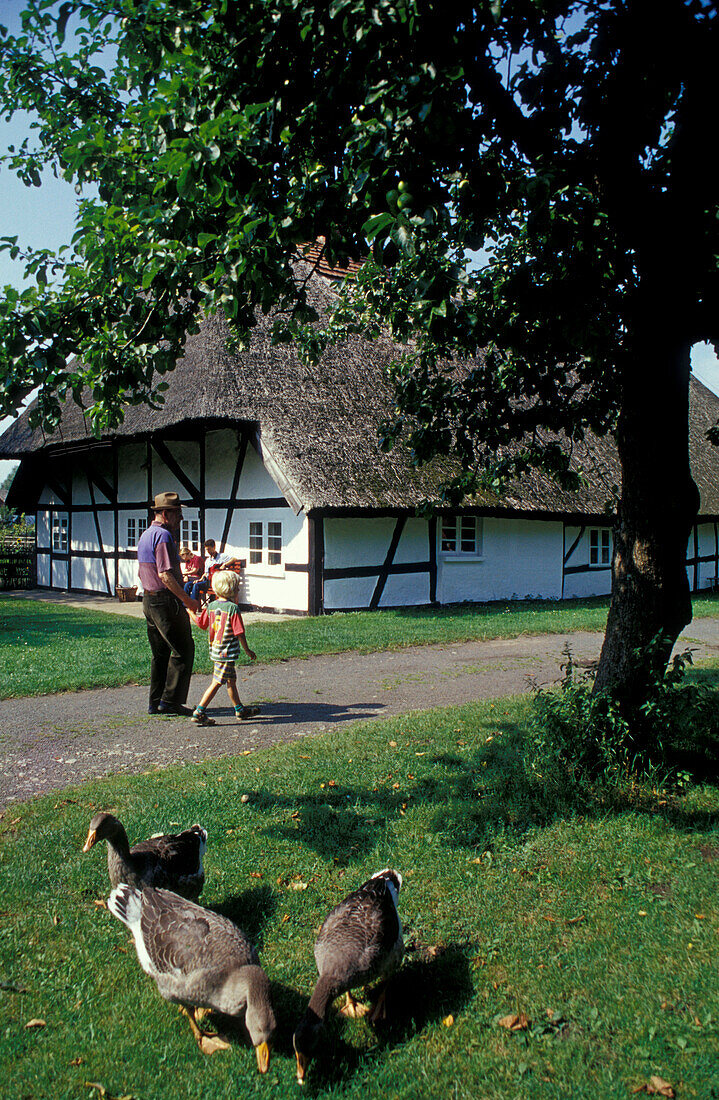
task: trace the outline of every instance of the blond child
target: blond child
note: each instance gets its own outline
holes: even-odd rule
[[[207,715],[206,709],[223,683],[227,686],[228,693],[235,710],[236,720],[245,720],[258,714],[260,708],[256,706],[244,707],[238,695],[235,664],[240,652],[240,646],[252,661],[256,660],[256,655],[249,647],[246,640],[242,618],[237,603],[240,584],[240,575],[228,570],[221,570],[213,574],[212,585],[216,598],[197,614],[190,615],[198,627],[208,630],[210,656],[214,663],[212,682],[195,708],[191,718],[192,722],[201,726],[215,725],[214,720]]]

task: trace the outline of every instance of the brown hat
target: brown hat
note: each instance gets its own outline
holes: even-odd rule
[[[173,492],[164,492],[156,495],[154,499],[154,503],[151,510],[155,512],[182,508],[182,504],[177,493]]]

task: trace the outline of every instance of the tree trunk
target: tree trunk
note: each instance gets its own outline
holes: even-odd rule
[[[689,460],[689,347],[667,337],[666,328],[654,314],[654,331],[642,342],[642,359],[633,356],[621,366],[622,402],[617,441],[622,473],[622,490],[614,544],[612,600],[594,690],[609,690],[628,714],[646,698],[653,677],[663,672],[680,631],[692,620],[692,605],[686,569],[687,542],[698,512],[699,494],[691,475]],[[655,638],[657,643],[646,651]]]

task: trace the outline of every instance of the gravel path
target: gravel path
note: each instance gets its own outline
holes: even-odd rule
[[[283,743],[353,722],[528,691],[532,682],[547,685],[559,679],[563,650],[568,642],[575,660],[589,661],[598,658],[602,634],[575,633],[439,646],[425,646],[363,655],[351,653],[244,667],[237,682],[243,703],[260,703],[262,713],[250,722],[237,723],[223,690],[211,712],[218,724],[201,730],[186,719],[147,716],[147,687],[132,686],[1,701],[0,706],[0,807],[90,778],[121,772],[134,773]],[[696,660],[719,655],[719,619],[701,619],[692,624],[677,647],[693,646]],[[194,677],[189,701],[198,700],[208,679],[206,675]]]

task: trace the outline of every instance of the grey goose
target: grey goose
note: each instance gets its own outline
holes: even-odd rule
[[[215,1038],[205,1045],[206,1036],[198,1026],[198,1009],[210,1009],[231,1017],[245,1016],[245,1024],[255,1051],[259,1073],[265,1073],[269,1067],[270,1046],[276,1027],[270,996],[270,982],[260,966],[257,953],[241,929],[230,920],[166,890],[147,886],[143,891],[123,883],[113,890],[108,901],[108,908],[132,932],[140,965],[155,981],[162,998],[182,1006],[200,1048],[207,1053],[229,1045]]]
[[[87,854],[99,840],[106,840],[110,883],[113,888],[123,882],[141,889],[149,885],[168,889],[192,900],[199,898],[204,884],[203,858],[207,841],[207,831],[197,824],[179,834],[157,835],[130,847],[126,831],[119,819],[106,811],[93,816],[83,850]]]

